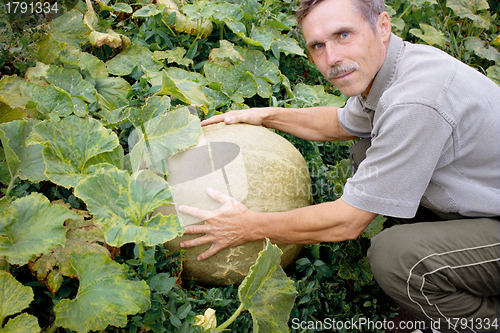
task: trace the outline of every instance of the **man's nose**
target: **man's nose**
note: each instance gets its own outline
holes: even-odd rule
[[[338,46],[334,43],[329,42],[331,43],[326,43],[325,48],[326,46],[326,59],[327,63],[329,66],[333,66],[337,64],[342,62],[344,58]]]

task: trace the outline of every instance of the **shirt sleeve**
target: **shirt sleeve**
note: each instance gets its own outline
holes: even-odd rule
[[[347,133],[360,137],[371,137],[372,124],[370,112],[365,111],[360,102],[359,97],[355,96],[348,99],[345,106],[337,111],[337,117],[339,122],[341,126]]]
[[[452,134],[452,127],[438,112],[431,107],[419,104],[405,104],[394,106],[388,109],[376,120],[372,134],[372,143],[366,154],[366,158],[361,162],[355,175],[347,181],[342,198],[346,203],[357,208],[375,213],[393,217],[410,218],[414,216],[424,193],[430,181],[445,146]]]

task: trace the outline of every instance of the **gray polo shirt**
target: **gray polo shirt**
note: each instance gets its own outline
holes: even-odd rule
[[[383,65],[377,75],[367,98],[361,95],[349,99],[345,107],[339,110],[338,117],[341,125],[347,132],[362,137],[372,137],[372,144],[356,174],[347,181],[342,198],[346,203],[363,210],[394,217],[410,218],[414,216],[420,203],[425,207],[445,213],[456,213],[466,216],[500,216],[500,87],[474,69],[433,47],[408,43],[395,35],[391,35],[387,56]]]

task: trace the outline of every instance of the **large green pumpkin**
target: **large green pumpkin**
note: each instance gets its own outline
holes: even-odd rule
[[[184,204],[213,211],[220,207],[219,203],[209,198],[205,190],[210,187],[232,196],[252,210],[260,212],[275,212],[291,210],[311,204],[311,182],[307,166],[303,157],[296,148],[285,139],[270,130],[263,127],[244,124],[227,125],[222,123],[204,127],[198,145],[168,159],[169,176],[167,180],[174,193],[174,200],[177,205]],[[256,260],[259,252],[263,249],[264,242],[258,241],[223,250],[205,261],[197,261],[197,256],[208,249],[210,245],[195,247],[186,250],[183,274],[183,278],[194,280],[201,284],[219,286],[241,283]],[[303,246],[278,244],[283,252],[281,265],[285,267],[295,261]],[[202,235],[184,235],[166,243],[165,247],[172,252],[180,251],[180,241],[191,239]],[[177,213],[186,225],[205,222],[193,217],[161,207],[162,214]]]

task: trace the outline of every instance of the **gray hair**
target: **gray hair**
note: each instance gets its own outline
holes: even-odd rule
[[[385,5],[384,0],[351,0],[354,2],[355,10],[364,17],[374,31],[379,14],[385,11]],[[304,19],[314,7],[318,4],[324,0],[300,0],[300,4],[296,13],[296,18],[299,25],[301,25]]]

